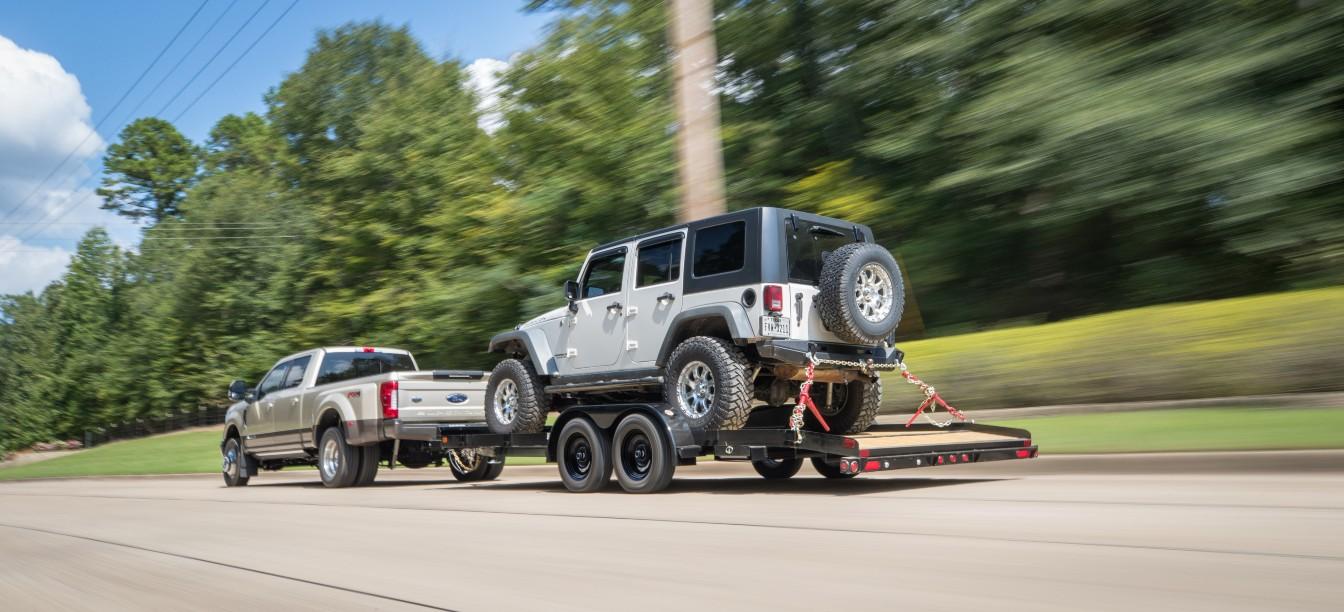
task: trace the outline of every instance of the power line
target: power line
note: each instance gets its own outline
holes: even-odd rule
[[[239,0],[232,0],[207,28],[181,57],[163,76],[140,101],[127,117],[129,121],[135,114],[159,89],[194,52],[215,29],[225,16],[233,10]]]
[[[271,0],[265,0],[233,33],[177,92],[154,114],[162,117],[169,106],[179,98],[204,72],[242,32],[268,4]]]
[[[269,34],[272,30],[297,4],[299,0],[294,0],[241,54],[185,107],[173,119],[174,124],[198,102],[225,76],[243,59],[251,52],[259,42]]]
[[[136,79],[121,96],[113,106],[95,126],[49,173],[29,194],[13,207],[9,209],[1,219],[9,218],[15,212],[23,207],[73,156],[97,132],[148,74],[211,0],[204,0]]]

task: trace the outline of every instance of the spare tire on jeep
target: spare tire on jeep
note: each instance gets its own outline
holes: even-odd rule
[[[873,243],[851,243],[833,251],[824,261],[820,277],[820,291],[817,297],[818,313],[825,327],[845,341],[857,344],[874,345],[882,343],[899,326],[904,304],[904,289],[899,267],[894,258],[885,248]]]

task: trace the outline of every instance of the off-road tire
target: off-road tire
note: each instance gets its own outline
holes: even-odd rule
[[[493,433],[502,434],[525,433],[537,433],[543,430],[549,406],[542,384],[530,361],[510,358],[500,362],[491,373],[485,396],[485,416],[489,428]],[[517,392],[517,403],[511,422],[503,422],[496,409],[496,393],[505,380],[511,381]]]
[[[491,464],[488,457],[478,454],[476,463],[470,466],[462,464],[451,455],[455,451],[450,451],[450,455],[445,458],[455,479],[464,482],[471,482],[495,479],[502,470],[502,464]],[[493,476],[489,475],[493,472]]]
[[[619,484],[625,492],[643,494],[661,491],[671,483],[677,464],[675,453],[670,443],[666,440],[657,424],[647,415],[636,413],[624,417],[617,426],[613,436],[612,445],[613,468]]]
[[[767,479],[787,479],[797,474],[803,463],[802,458],[791,458],[787,459],[768,459],[752,461],[752,466],[758,474]]]
[[[739,430],[745,425],[752,407],[753,389],[749,377],[750,365],[740,349],[726,339],[704,336],[695,336],[684,341],[676,347],[669,357],[665,371],[664,398],[693,428],[707,430]],[[679,379],[683,369],[688,365],[696,361],[706,364],[713,375],[715,392],[709,411],[703,415],[696,416],[684,410],[679,399],[678,390]]]
[[[820,276],[820,290],[816,297],[818,314],[825,327],[847,342],[865,345],[878,345],[888,338],[900,323],[904,302],[904,287],[899,267],[893,256],[884,248],[872,243],[851,243],[835,250],[825,259]],[[855,291],[859,273],[867,264],[875,264],[884,268],[892,283],[892,305],[887,315],[880,321],[870,321],[861,314]]]
[[[823,457],[812,457],[811,462],[815,470],[824,477],[828,479],[850,479],[857,475],[853,473],[845,473],[841,472],[838,464],[828,464]]]
[[[359,487],[371,485],[376,479],[379,467],[381,450],[379,444],[371,444],[364,446],[355,448],[356,452],[359,456],[360,468],[354,481],[353,486]]]
[[[357,448],[348,444],[340,427],[329,427],[323,431],[318,447],[318,465],[320,477],[324,485],[330,488],[341,488],[348,487],[355,483],[361,467],[360,454],[356,452]],[[336,464],[333,470],[329,470],[325,462],[325,455],[330,441],[334,446],[334,453],[336,457]]]
[[[813,398],[830,429],[829,433],[850,434],[860,433],[870,428],[876,420],[882,402],[882,384],[880,377],[872,381],[864,380],[851,381],[843,386],[844,394],[844,403],[830,413],[820,404],[824,397],[819,395],[824,392],[824,383],[818,383],[813,386]],[[804,429],[815,431],[824,430],[809,409],[804,414]]]
[[[228,464],[222,466],[223,479],[227,487],[247,486],[250,478],[247,471],[247,459],[240,439],[236,437],[229,437],[221,451],[223,457],[227,458],[232,451],[234,459]]]
[[[556,444],[556,462],[562,482],[569,491],[577,493],[588,493],[598,491],[606,487],[611,478],[612,469],[610,439],[588,419],[579,417],[569,420],[562,428]],[[584,456],[580,458],[572,453],[571,443],[584,445]]]

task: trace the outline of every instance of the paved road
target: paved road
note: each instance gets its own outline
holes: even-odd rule
[[[1173,455],[1082,460],[1064,457],[893,473],[837,483],[819,479],[807,468],[793,481],[767,483],[740,465],[712,464],[682,470],[670,491],[656,496],[566,494],[550,467],[512,467],[495,483],[463,485],[436,470],[384,472],[375,488],[323,490],[312,472],[265,473],[245,489],[224,489],[217,477],[130,478],[0,483],[0,607],[7,609],[260,609],[649,610],[990,610],[1339,610],[1344,586],[1344,453],[1285,453],[1256,455]],[[1300,463],[1327,467],[1310,472],[1293,470]]]

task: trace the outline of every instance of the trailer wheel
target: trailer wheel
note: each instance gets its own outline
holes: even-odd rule
[[[624,417],[616,428],[612,444],[615,474],[621,487],[628,493],[651,493],[663,490],[670,484],[677,465],[673,450],[655,423],[647,415],[635,413]]]
[[[490,480],[496,479],[503,468],[503,463],[491,464],[488,459],[491,459],[474,448],[450,450],[447,455],[447,461],[453,475],[458,481],[467,482]]]
[[[818,314],[825,327],[847,342],[869,345],[881,344],[897,327],[901,319],[904,303],[904,289],[899,267],[891,253],[879,245],[870,243],[851,243],[835,250],[825,259],[820,276],[820,291],[817,296]]]
[[[774,459],[767,458],[767,459],[751,461],[753,468],[763,477],[767,479],[788,479],[795,475],[801,468],[803,462],[802,458]]]
[[[562,429],[556,445],[556,457],[560,476],[566,488],[571,492],[584,493],[599,491],[607,485],[612,473],[610,441],[593,423],[585,418],[576,418],[567,422]]]
[[[827,479],[846,479],[853,478],[857,474],[841,472],[838,465],[827,463],[823,457],[812,457],[811,462],[815,470]]]
[[[322,434],[318,450],[318,466],[321,479],[324,485],[331,488],[342,488],[351,486],[355,482],[361,466],[360,457],[346,441],[340,427],[328,427]]]
[[[245,467],[246,461],[240,439],[235,437],[231,437],[225,442],[222,452],[223,457],[222,470],[223,478],[226,486],[231,487],[246,486],[250,478]]]
[[[375,480],[378,472],[380,460],[380,446],[377,444],[371,444],[355,449],[359,456],[360,468],[353,484],[355,486],[359,487],[371,485]]]
[[[857,380],[844,384],[830,383],[828,390],[826,384],[816,384],[813,388],[812,397],[830,428],[830,433],[851,434],[863,432],[870,428],[876,420],[882,399],[882,379],[878,377],[871,381]],[[814,431],[824,431],[810,411],[805,411],[804,428]],[[830,392],[830,402],[826,403],[826,391]]]
[[[739,430],[744,426],[750,413],[753,394],[749,373],[749,365],[741,350],[725,339],[705,336],[695,336],[684,341],[672,352],[667,362],[664,390],[665,401],[679,410],[692,427],[699,429]]]
[[[548,409],[548,398],[544,395],[543,385],[530,362],[511,358],[500,362],[491,373],[485,395],[485,417],[490,430],[497,434],[534,433],[542,431]]]

